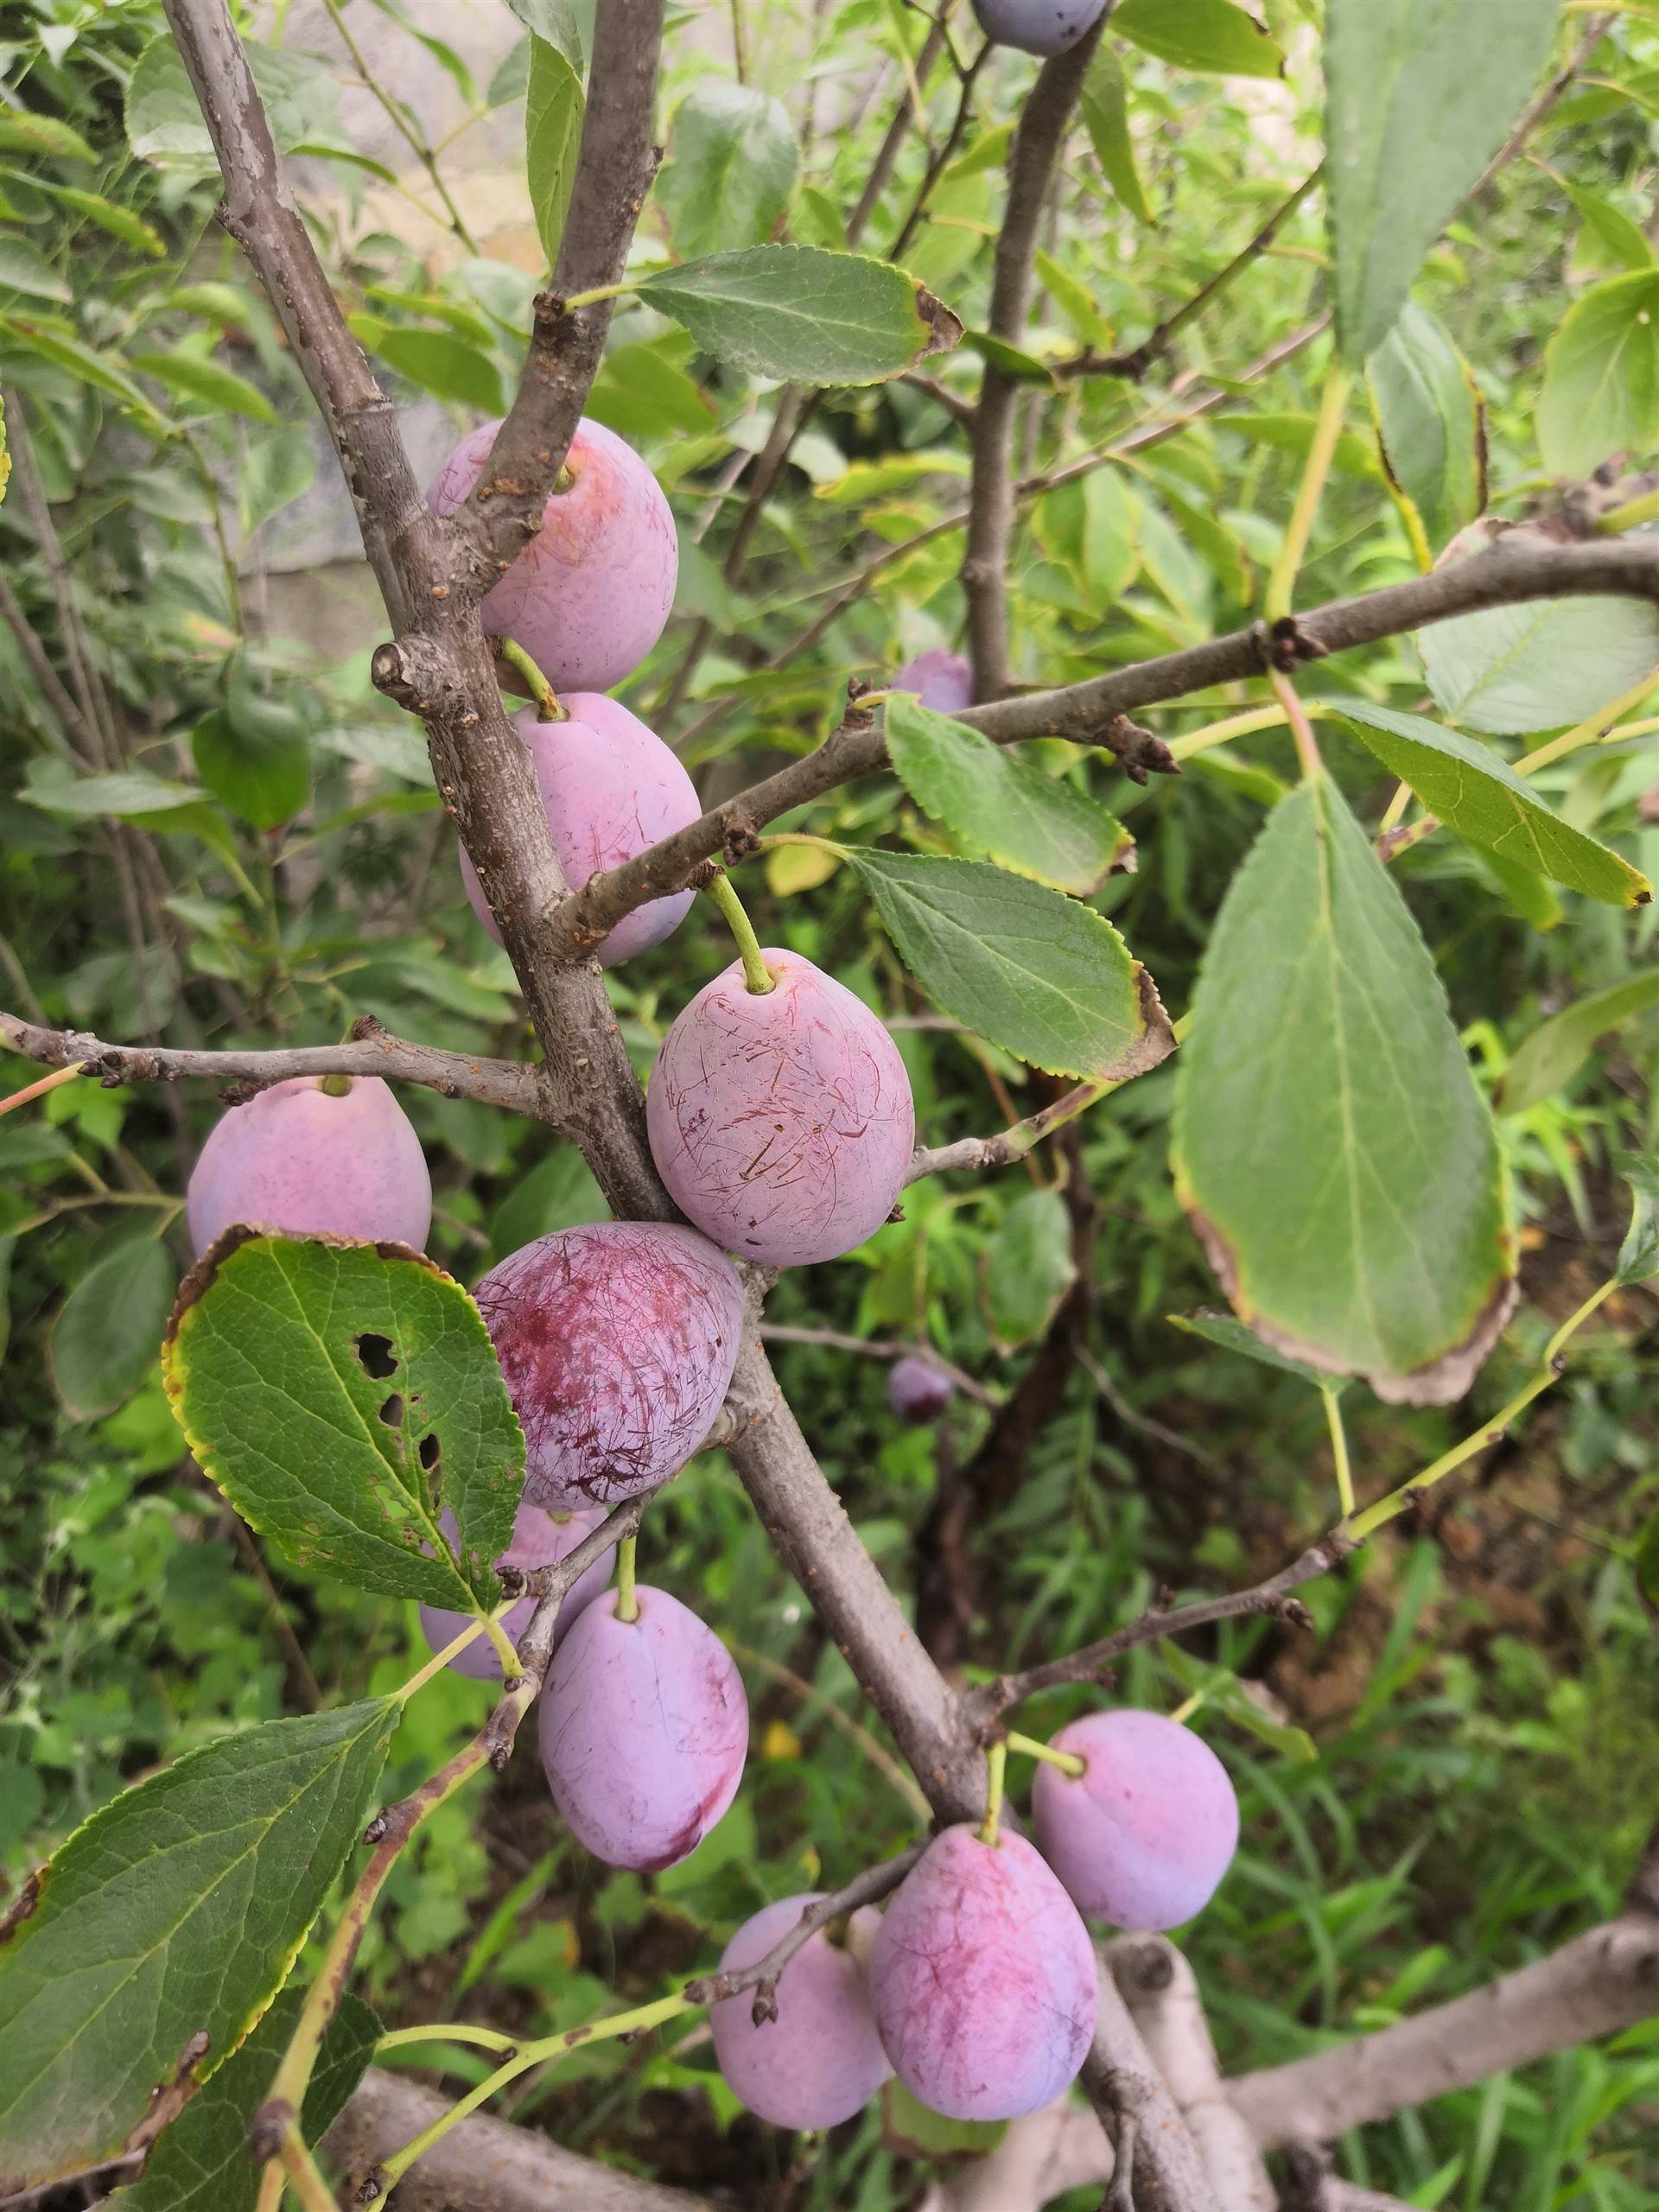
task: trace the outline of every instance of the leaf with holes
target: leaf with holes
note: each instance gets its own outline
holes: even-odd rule
[[[270,1722],[207,1745],[117,1796],[73,1834],[0,1926],[0,2172],[18,2189],[118,2157],[169,2085],[212,2077],[281,1986],[362,1828],[402,1707],[393,1700],[373,1700],[333,1712]]]
[[[1228,890],[1198,975],[1189,1035],[1178,1058],[1173,1145],[1177,1186],[1238,1316],[1270,1345],[1325,1373],[1361,1374],[1389,1402],[1446,1403],[1465,1392],[1511,1310],[1516,1259],[1506,1180],[1491,1116],[1476,1086],[1430,955],[1396,887],[1334,786],[1323,776],[1278,805]]]
[[[1615,852],[1557,816],[1491,747],[1419,716],[1353,699],[1337,698],[1328,703],[1393,774],[1409,785],[1427,809],[1467,842],[1609,905],[1625,907],[1647,903],[1652,896],[1648,879]]]
[[[1135,842],[1114,816],[1068,782],[1052,777],[977,732],[900,694],[888,702],[886,726],[888,749],[895,771],[918,804],[968,843],[1014,872],[1071,893],[1092,893],[1110,872],[1130,865]]]
[[[363,1588],[468,1612],[496,1604],[499,1592],[491,1563],[509,1545],[524,1469],[524,1443],[482,1318],[469,1294],[428,1259],[399,1245],[291,1239],[231,1229],[203,1256],[182,1285],[163,1350],[164,1376],[175,1414],[197,1459],[244,1517],[297,1563],[326,1567]],[[437,1533],[442,1510],[453,1511],[461,1534],[459,1559]]]

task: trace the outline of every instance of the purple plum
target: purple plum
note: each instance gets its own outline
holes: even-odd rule
[[[1046,58],[1062,54],[1078,43],[1101,16],[1105,0],[973,0],[974,10],[982,31],[989,41]]]
[[[498,1570],[510,1567],[527,1571],[562,1560],[601,1524],[606,1516],[597,1508],[556,1516],[520,1500],[510,1546],[494,1562]],[[579,1614],[598,1598],[608,1582],[613,1561],[608,1554],[585,1570],[561,1602],[556,1625],[556,1639],[561,1642]],[[473,1679],[496,1681],[503,1680],[501,1663],[492,1642],[481,1634],[449,1663],[450,1670]],[[437,1653],[460,1634],[473,1617],[423,1604],[419,1609],[420,1626],[430,1649]],[[527,1629],[537,1601],[532,1594],[514,1605],[499,1624],[514,1644]],[[446,1507],[439,1524],[453,1546],[458,1532],[454,1515]]]
[[[953,1378],[925,1354],[905,1354],[892,1363],[887,1378],[887,1394],[890,1408],[901,1420],[915,1425],[925,1425],[938,1420],[956,1394]]]
[[[1090,1936],[1066,1893],[1032,1844],[1006,1830],[989,1846],[970,1825],[944,1829],[908,1874],[884,1914],[870,1960],[870,1986],[880,2039],[900,2081],[923,2104],[949,2118],[976,2120],[1013,2120],[1053,2101],[1078,2074],[1092,2039],[1097,2002],[1097,1969]]]
[[[395,1241],[422,1250],[431,1224],[431,1186],[420,1140],[390,1088],[378,1077],[301,1077],[277,1083],[226,1113],[211,1132],[192,1172],[188,1186],[188,1222],[198,1255],[233,1223],[245,1223],[296,1236],[328,1234],[365,1242]]]
[[[529,749],[556,857],[570,885],[579,889],[594,872],[615,867],[697,818],[702,810],[690,775],[667,746],[625,707],[599,693],[571,692],[563,698],[570,719],[543,722],[532,707],[515,716],[514,726]],[[664,941],[680,925],[696,894],[688,890],[651,901],[626,916],[600,944],[597,956],[602,967],[613,966]],[[465,849],[460,860],[466,893],[483,927],[499,943],[499,932]]]
[[[738,1669],[720,1640],[678,1600],[658,1588],[636,1586],[637,1619],[617,1618],[618,1592],[610,1590],[581,1615],[553,1657],[541,1699],[540,1739],[543,1761],[556,1806],[574,1834],[594,1855],[613,1866],[658,1872],[686,1858],[723,1815],[739,1788],[747,1754],[749,1717]]]
[[[1080,1910],[1128,1931],[1163,1931],[1183,1924],[1207,1904],[1228,1869],[1238,1842],[1239,1815],[1236,1795],[1224,1767],[1209,1746],[1186,1727],[1154,1712],[1119,1709],[1091,1713],[1063,1727],[1052,1739],[1052,1748],[1083,1758],[1086,1771],[1074,1777],[1050,1763],[1039,1763],[1033,1783],[1033,1822],[1039,1846]]]
[[[853,1948],[837,1945],[826,1930],[818,1930],[791,1957],[776,1983],[777,2018],[757,2027],[753,2018],[753,1991],[715,2003],[709,2016],[717,2062],[729,2087],[756,2115],[779,2127],[819,2130],[838,2125],[862,2108],[893,2072],[878,2035],[865,1976]],[[766,1955],[823,1893],[807,1893],[763,1907],[738,1929],[721,1955],[721,1972],[735,1971],[755,1964]],[[873,1938],[880,1916],[868,1907],[853,1917],[868,1941]]]
[[[582,418],[572,439],[563,473],[570,480],[546,501],[540,530],[482,601],[480,610],[486,634],[516,639],[558,690],[605,691],[632,674],[658,642],[671,609],[677,579],[678,548],[672,513],[653,474],[626,443],[598,423]],[[433,513],[444,517],[461,505],[483,472],[501,423],[483,423],[463,439],[438,472],[427,495]]]
[[[881,1021],[853,995],[796,953],[767,948],[761,956],[775,987],[767,993],[751,993],[737,961],[704,987],[676,1019],[660,1047],[647,1098],[647,1133],[658,1170],[680,1209],[715,1242],[748,1259],[774,1265],[807,1264],[840,1255],[864,1242],[887,1219],[904,1185],[914,1143],[914,1109],[905,1065]]]
[[[973,703],[973,682],[971,664],[964,657],[936,648],[914,658],[889,679],[889,690],[914,693],[922,706],[943,715],[953,715]]]
[[[526,1498],[556,1510],[617,1503],[671,1477],[695,1453],[709,1433],[730,1382],[745,1317],[742,1284],[728,1258],[695,1230],[678,1225],[613,1222],[582,1225],[544,1236],[510,1255],[486,1274],[475,1291],[527,1442]]]

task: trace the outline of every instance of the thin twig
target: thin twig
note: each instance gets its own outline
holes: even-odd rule
[[[962,1394],[992,1409],[1002,1402],[1002,1395],[942,1357],[930,1345],[921,1345],[898,1338],[865,1339],[828,1330],[762,1322],[759,1332],[763,1341],[824,1348],[885,1362],[907,1357],[922,1357],[949,1376]]]

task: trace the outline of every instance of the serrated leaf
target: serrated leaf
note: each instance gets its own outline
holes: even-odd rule
[[[786,207],[796,180],[799,155],[788,113],[780,102],[755,88],[711,77],[695,84],[675,112],[670,143],[670,157],[657,182],[657,195],[667,213],[674,246],[683,256],[696,256],[756,245],[766,239]]]
[[[1517,118],[1548,60],[1560,16],[1560,0],[1327,0],[1324,58],[1326,88],[1326,195],[1333,251],[1337,325],[1341,352],[1356,368],[1385,340],[1428,249]]]
[[[891,263],[807,246],[764,245],[737,252],[712,255],[649,276],[636,287],[640,297],[683,326],[705,351],[754,373],[815,385],[870,384],[895,376],[927,354],[951,348],[961,340],[963,327],[952,312]]]
[[[112,2195],[117,2212],[257,2212],[262,2171],[250,2155],[249,2130],[298,2023],[305,1992],[292,1986],[281,1993],[244,2043],[163,2131],[137,2183]],[[307,2143],[316,2144],[340,2114],[371,2062],[383,2028],[371,2006],[348,1991],[327,2030],[302,2107],[301,2131]]]
[[[140,1387],[157,1360],[176,1284],[176,1269],[164,1243],[148,1234],[124,1236],[99,1258],[72,1290],[53,1328],[49,1351],[54,1380],[66,1410],[76,1420],[95,1419],[125,1403]]]
[[[1331,1376],[1272,1346],[1235,1317],[1203,1311],[1192,1315],[1171,1314],[1166,1317],[1177,1330],[1202,1338],[1219,1347],[1293,1376],[1314,1387],[1327,1390],[1333,1386]]]
[[[401,1707],[378,1699],[329,1713],[270,1722],[195,1750],[105,1805],[71,1837],[45,1871],[31,1911],[25,1897],[0,1955],[0,2172],[24,2187],[118,2156],[158,2089],[173,2082],[187,2054],[207,2039],[194,2076],[210,2079],[283,1982],[365,1819]]]
[[[1178,1187],[1237,1315],[1273,1346],[1325,1373],[1363,1374],[1388,1401],[1440,1404],[1463,1394],[1511,1306],[1515,1249],[1495,1126],[1473,1081],[1431,957],[1395,886],[1329,779],[1321,778],[1276,807],[1227,892],[1198,975],[1189,1036],[1178,1059],[1173,1150]]]
[[[1491,747],[1419,716],[1351,699],[1336,698],[1328,702],[1392,773],[1409,785],[1427,810],[1468,842],[1603,902],[1624,908],[1646,902],[1652,895],[1648,879],[1615,852],[1558,817]]]
[[[585,105],[582,82],[577,68],[559,46],[539,35],[531,35],[525,118],[526,173],[536,226],[550,268],[556,264],[575,173]]]
[[[182,1285],[163,1350],[163,1372],[175,1414],[198,1461],[247,1521],[299,1564],[323,1567],[365,1589],[467,1611],[494,1605],[500,1594],[491,1561],[508,1547],[523,1478],[524,1443],[480,1313],[467,1293],[429,1260],[400,1246],[288,1238],[232,1228],[198,1262]],[[436,1532],[446,1507],[460,1526],[459,1558]]]
[[[1522,1113],[1549,1098],[1570,1081],[1589,1057],[1599,1038],[1611,1033],[1659,1002],[1659,969],[1654,969],[1599,992],[1587,995],[1530,1032],[1516,1051],[1505,1071],[1498,1102],[1501,1113]]]
[[[1659,1160],[1625,1154],[1615,1163],[1630,1191],[1632,1204],[1630,1223],[1617,1260],[1615,1272],[1620,1284],[1631,1284],[1649,1280],[1659,1273]]]
[[[1071,784],[1051,777],[969,727],[921,706],[916,699],[900,693],[889,700],[886,719],[887,744],[895,770],[917,804],[973,848],[1017,874],[1074,894],[1089,895],[1113,871],[1129,864],[1135,842],[1114,816]]]
[[[1285,57],[1275,41],[1256,20],[1231,0],[1121,0],[1112,17],[1111,29],[1154,55],[1179,67],[1206,73],[1275,78],[1282,74]]]
[[[1111,925],[1092,909],[988,863],[854,849],[848,852],[901,957],[934,1002],[984,1038],[1045,1071],[1120,1082],[1154,1066],[1173,1050],[1173,1036],[1150,980]]]
[[[1155,219],[1139,177],[1128,118],[1126,84],[1121,62],[1109,45],[1103,43],[1096,50],[1082,91],[1080,106],[1090,143],[1103,174],[1122,203],[1141,222],[1151,226]]]
[[[10,233],[0,233],[0,290],[16,291],[62,302],[70,301],[73,296],[67,281],[29,240]]]
[[[1004,1350],[1014,1350],[1043,1336],[1060,1302],[1077,1278],[1070,1218],[1061,1195],[1049,1188],[1027,1191],[1007,1209],[986,1255],[982,1293],[988,1328],[995,1342]]]
[[[0,110],[0,151],[17,151],[37,156],[94,162],[98,157],[85,138],[69,124],[57,118],[15,106]]]
[[[164,384],[170,391],[196,401],[217,413],[232,414],[275,426],[280,419],[267,397],[242,376],[215,361],[193,353],[177,352],[171,353],[149,353],[129,357],[129,366]]]
[[[1397,321],[1366,364],[1367,382],[1382,454],[1390,479],[1417,519],[1418,554],[1423,566],[1464,525],[1483,512],[1486,497],[1486,448],[1483,402],[1466,365],[1441,323],[1415,302],[1408,300]]]
[[[1659,611],[1644,600],[1575,598],[1500,607],[1427,626],[1415,638],[1430,690],[1441,713],[1459,724],[1491,734],[1519,734],[1560,728],[1582,721],[1659,667]]]
[[[1546,466],[1557,475],[1586,476],[1614,453],[1624,453],[1639,462],[1659,438],[1659,270],[1650,266],[1595,285],[1573,303],[1546,347],[1544,383],[1536,415],[1539,439]]]

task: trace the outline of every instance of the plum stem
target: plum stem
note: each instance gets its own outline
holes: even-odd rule
[[[616,298],[637,289],[636,283],[631,279],[589,289],[564,297],[563,307],[567,313],[604,301]]]
[[[980,1840],[988,1847],[995,1847],[997,1844],[1000,1817],[1003,1796],[1008,1738],[995,1741],[987,1750],[988,1783],[986,1812],[979,1832]]]
[[[1350,1456],[1338,1388],[1322,1382],[1320,1388],[1332,1446],[1340,1512],[1344,1519],[1352,1516],[1357,1508]]]
[[[1169,1718],[1173,1724],[1184,1726],[1205,1702],[1207,1694],[1205,1690],[1201,1689],[1193,1693],[1170,1714]]]
[[[542,722],[569,721],[569,715],[558,698],[550,681],[524,647],[509,636],[496,640],[499,657],[519,673],[528,683]]]
[[[7,1113],[73,1080],[80,1075],[86,1064],[79,1059],[0,1100],[0,1114]]]
[[[637,1535],[630,1535],[617,1545],[617,1598],[615,1618],[620,1623],[631,1624],[638,1620],[640,1615],[636,1590],[636,1561]]]
[[[718,870],[706,887],[708,894],[723,916],[734,936],[742,961],[747,988],[752,995],[766,995],[775,988],[774,981],[766,968],[756,935],[735,890],[725,873]]]
[[[1060,1751],[1050,1745],[1011,1730],[1006,1736],[1007,1749],[1050,1764],[1072,1777],[1078,1778],[1086,1771],[1086,1761],[1079,1755]]]
[[[519,2044],[515,2037],[498,2031],[471,2024],[440,2022],[391,2031],[381,2037],[376,2046],[377,2056],[390,2050],[427,2043],[446,2043],[466,2047],[476,2047],[505,2056],[516,2055]]]

